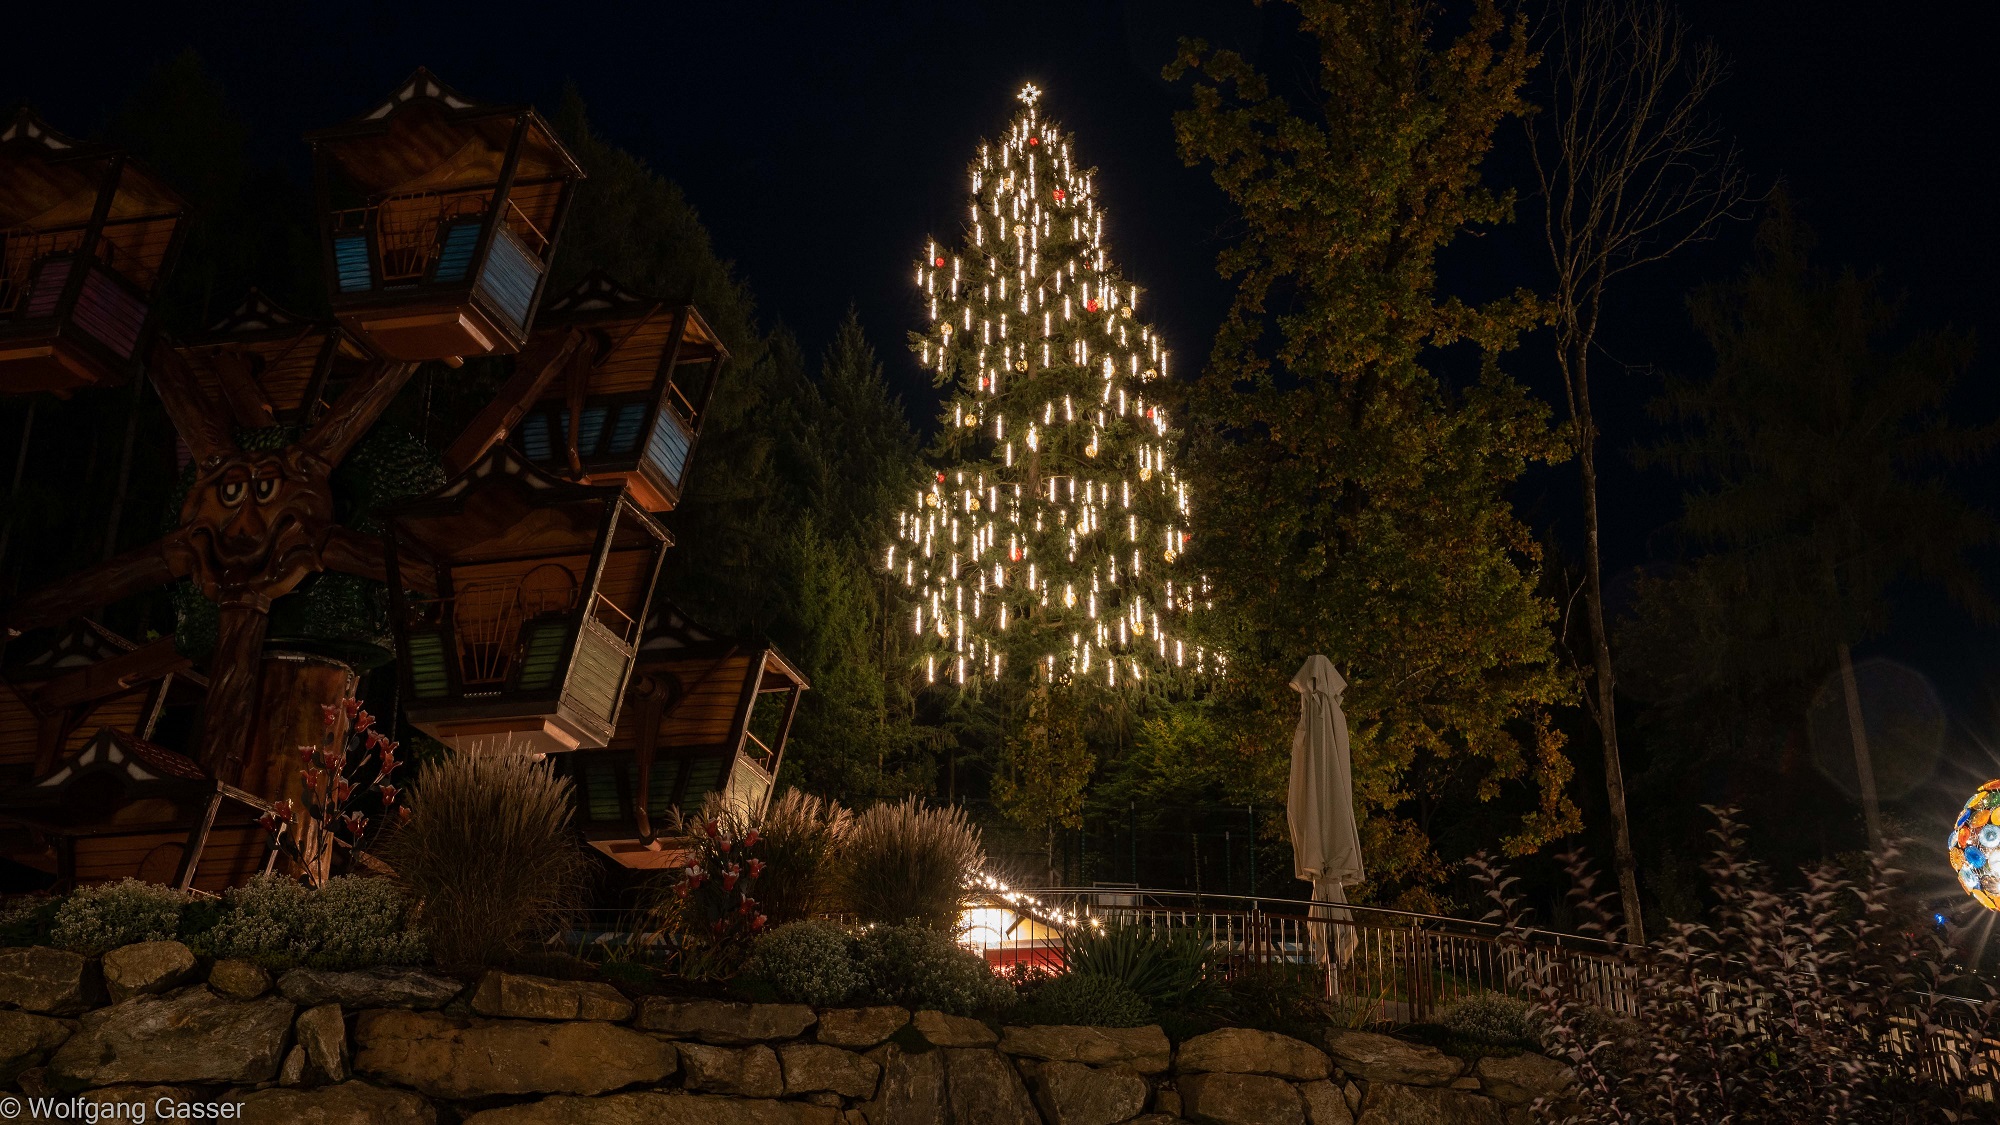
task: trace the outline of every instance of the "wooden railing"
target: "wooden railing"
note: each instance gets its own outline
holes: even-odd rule
[[[492,188],[448,194],[421,192],[390,196],[377,204],[332,212],[331,219],[334,236],[371,234],[378,285],[425,281],[445,246],[441,232],[460,222],[481,219],[491,207]],[[549,238],[510,200],[504,205],[503,222],[536,258],[545,258]]]

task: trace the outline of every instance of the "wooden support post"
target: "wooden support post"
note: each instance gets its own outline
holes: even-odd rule
[[[175,878],[175,887],[184,892],[190,889],[210,832],[217,817],[223,798],[223,792],[219,788],[206,805],[203,813],[191,829],[184,846],[184,851],[180,868]]]
[[[636,718],[636,742],[635,749],[636,783],[633,801],[638,839],[642,845],[651,846],[657,838],[657,831],[652,823],[650,806],[650,780],[656,753],[660,723],[665,712],[668,695],[667,686],[649,676],[636,675],[628,694],[640,702]]]
[[[257,705],[262,668],[262,649],[268,626],[268,601],[253,594],[221,605],[217,644],[210,665],[214,671],[204,709],[199,755],[201,764],[217,780],[238,785]]]

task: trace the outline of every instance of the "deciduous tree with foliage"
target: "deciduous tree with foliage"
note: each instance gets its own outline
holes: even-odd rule
[[[1577,828],[1577,811],[1563,791],[1572,771],[1546,710],[1568,698],[1568,684],[1551,659],[1551,604],[1536,593],[1538,549],[1504,495],[1527,463],[1561,455],[1544,409],[1501,371],[1497,361],[1538,313],[1525,292],[1474,305],[1439,293],[1436,256],[1465,233],[1508,220],[1513,200],[1484,186],[1480,168],[1500,123],[1525,111],[1520,91],[1530,63],[1523,22],[1482,1],[1454,34],[1432,4],[1392,0],[1299,0],[1299,27],[1319,45],[1311,84],[1283,93],[1239,55],[1188,41],[1167,76],[1195,75],[1193,107],[1175,117],[1182,156],[1205,165],[1239,210],[1241,237],[1218,262],[1237,290],[1208,366],[1188,398],[1192,472],[1218,499],[1197,509],[1193,550],[1216,584],[1216,611],[1205,619],[1234,656],[1223,690],[1229,735],[1245,755],[1283,755],[1298,704],[1287,682],[1305,655],[1324,651],[1342,668],[1370,871],[1419,906],[1442,869],[1411,809],[1415,798],[1457,782],[1485,802],[1527,778],[1538,794],[1505,840],[1518,853]],[[1439,376],[1444,348],[1477,356],[1478,376],[1457,387]]]

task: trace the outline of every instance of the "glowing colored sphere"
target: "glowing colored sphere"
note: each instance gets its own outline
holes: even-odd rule
[[[1989,910],[2000,911],[2000,779],[1986,782],[1968,801],[1947,836],[1948,857],[1959,882],[1973,898]]]

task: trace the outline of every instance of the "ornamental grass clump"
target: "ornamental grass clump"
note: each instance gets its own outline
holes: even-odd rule
[[[1679,923],[1647,946],[1612,946],[1612,974],[1629,980],[1630,1018],[1611,1019],[1585,1001],[1598,994],[1557,959],[1523,957],[1518,984],[1530,1000],[1545,1052],[1572,1067],[1578,1079],[1567,1115],[1544,1117],[1586,1125],[1640,1121],[1665,1125],[1816,1122],[1875,1123],[1994,1120],[1987,1055],[1997,1010],[1991,987],[1958,971],[1949,938],[1906,886],[1895,845],[1880,850],[1857,876],[1830,862],[1804,868],[1798,886],[1782,887],[1744,853],[1740,826],[1730,811],[1714,810],[1716,848],[1704,866],[1714,906],[1703,920]],[[1585,932],[1615,938],[1619,926],[1588,862],[1574,852],[1565,858],[1573,882],[1568,898]],[[1508,936],[1525,943],[1527,922],[1507,876],[1482,858],[1471,865]]]
[[[190,896],[168,887],[129,878],[116,883],[84,887],[72,893],[56,910],[49,940],[53,946],[87,954],[100,954],[119,947],[140,942],[174,939],[178,933],[181,914]]]
[[[1008,1017],[1017,1024],[1067,1025],[1101,1027],[1138,1027],[1154,1022],[1153,1007],[1121,979],[1092,973],[1069,972],[1053,977],[1035,987]]]
[[[930,808],[913,797],[894,804],[881,803],[855,816],[839,850],[838,896],[844,907],[865,923],[896,926],[913,925],[955,931],[969,898],[970,879],[985,864],[978,829],[970,824],[961,808]]]
[[[443,965],[493,964],[517,955],[527,942],[544,937],[576,903],[586,868],[572,829],[572,782],[519,752],[453,753],[422,769],[408,800],[409,815],[381,850],[420,906],[423,934],[435,959]]]
[[[1078,925],[1062,934],[1062,958],[1067,975],[1092,975],[1118,980],[1155,1011],[1196,1009],[1212,1003],[1215,983],[1204,967],[1209,941],[1194,927],[1156,927],[1116,922]]]

